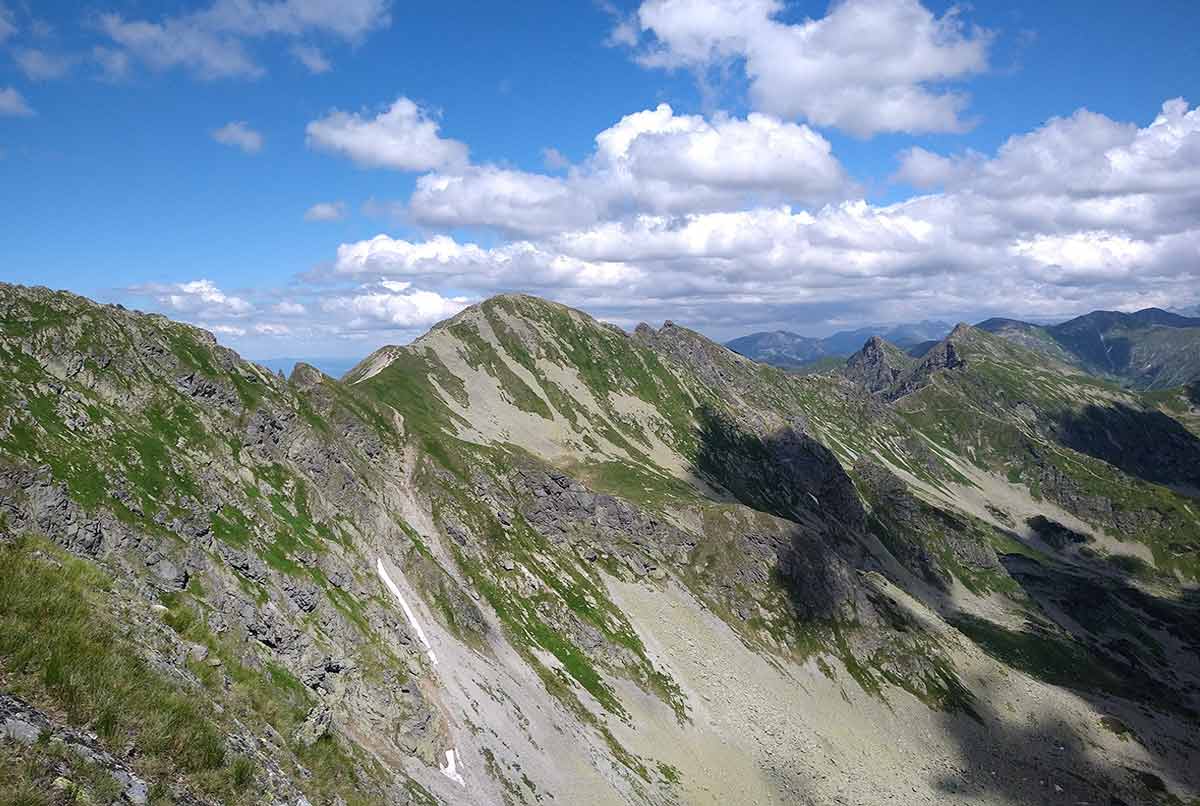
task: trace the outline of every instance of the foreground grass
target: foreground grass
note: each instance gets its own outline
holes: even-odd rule
[[[60,744],[42,741],[28,747],[0,739],[0,802],[8,806],[53,806],[82,803],[106,804],[117,801],[123,788],[107,771],[95,765],[84,762],[77,754]]]
[[[225,802],[236,803],[255,773],[247,759],[227,752],[223,733],[199,698],[149,664],[140,651],[121,635],[114,616],[103,606],[112,581],[92,563],[67,556],[43,540],[27,537],[0,546],[0,666],[9,690],[28,701],[62,717],[69,725],[94,731],[103,745],[112,750],[133,742],[140,754],[135,765],[150,782],[181,778],[190,785]],[[29,802],[17,784],[9,786],[8,776],[0,782],[0,803]]]

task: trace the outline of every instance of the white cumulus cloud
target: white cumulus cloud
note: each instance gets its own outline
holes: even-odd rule
[[[743,119],[721,116],[678,115],[668,104],[631,114],[597,135],[595,152],[583,163],[563,176],[540,174],[489,165],[471,166],[455,171],[445,170],[419,177],[409,208],[417,222],[437,226],[485,226],[520,235],[540,235],[588,225],[630,212],[678,213],[741,208],[752,202],[793,201],[816,204],[844,198],[857,191],[825,139],[806,126],[754,113]]]
[[[758,150],[784,125],[774,119],[692,119],[656,109],[636,114],[598,135],[596,153],[561,178],[485,166],[420,177],[410,207],[423,222],[490,224],[517,234],[512,241],[486,246],[440,235],[410,241],[385,235],[340,246],[329,272],[335,278],[414,284],[433,291],[480,296],[511,289],[541,293],[622,322],[671,317],[724,333],[767,323],[819,322],[834,315],[866,322],[1005,314],[1059,316],[1106,308],[1182,305],[1196,301],[1200,240],[1200,112],[1179,99],[1168,101],[1150,124],[1140,127],[1082,110],[1011,138],[994,153],[939,154],[914,149],[901,153],[898,177],[930,191],[889,205],[851,198],[817,206],[774,201],[768,190],[791,182],[783,157],[775,180],[749,157],[708,164],[709,139],[752,142]],[[786,133],[818,158],[826,149],[806,131]]]
[[[127,290],[134,295],[149,297],[173,311],[191,314],[214,320],[224,317],[243,317],[255,311],[254,305],[243,297],[228,294],[207,278],[184,282],[167,284],[154,283],[135,286]]]
[[[401,96],[387,109],[374,117],[334,110],[323,118],[310,122],[306,129],[308,146],[343,155],[363,166],[389,168],[404,171],[427,171],[439,168],[466,165],[468,148],[458,141],[441,137],[437,120],[409,98]]]
[[[264,138],[260,133],[249,127],[245,121],[236,121],[227,124],[213,131],[211,135],[216,142],[238,148],[248,154],[258,153],[263,147]]]
[[[990,34],[967,26],[956,7],[937,17],[917,0],[845,0],[832,4],[826,16],[795,23],[781,21],[786,6],[779,0],[644,0],[637,12],[638,26],[652,41],[637,57],[644,66],[703,70],[741,65],[748,81],[751,101],[757,110],[785,118],[802,118],[816,125],[837,127],[863,137],[882,132],[962,131],[971,125],[963,116],[967,100],[961,93],[940,89],[941,84],[986,70]]]
[[[406,288],[397,292],[383,288],[329,298],[323,301],[322,308],[327,313],[351,316],[348,327],[355,329],[369,329],[382,327],[399,329],[425,327],[452,316],[470,304],[470,299],[462,297],[448,298],[434,292],[422,290],[410,290]]]
[[[516,288],[597,287],[618,287],[638,279],[640,272],[612,261],[594,262],[578,259],[527,241],[518,241],[491,248],[459,243],[454,239],[443,235],[416,243],[380,235],[371,239],[343,245],[338,248],[334,269],[336,275],[382,278],[405,278],[428,285],[438,284],[487,290]]]
[[[221,336],[244,337],[247,332],[245,328],[232,325],[224,324],[201,323],[201,327],[217,335]]]

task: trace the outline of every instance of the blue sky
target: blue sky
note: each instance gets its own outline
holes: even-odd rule
[[[201,3],[0,1],[0,280],[66,289],[196,322],[251,357],[364,354],[381,343],[404,342],[464,305],[501,291],[529,291],[570,303],[622,325],[673,318],[721,338],[775,326],[817,335],[850,326],[926,318],[967,319],[993,314],[1063,317],[1096,308],[1195,304],[1200,270],[1200,200],[1200,13],[1191,2],[1004,2],[958,6],[914,0],[850,0],[834,4],[769,0],[649,0],[645,2],[391,3],[386,0],[213,0]]]

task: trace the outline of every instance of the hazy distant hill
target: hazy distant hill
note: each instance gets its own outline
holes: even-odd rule
[[[326,357],[279,357],[281,358],[256,359],[255,363],[272,370],[282,372],[285,376],[289,376],[297,364],[307,364],[316,368],[333,378],[340,378],[356,365],[358,359],[348,358]]]
[[[725,346],[738,353],[754,360],[786,368],[804,368],[824,359],[847,357],[862,347],[865,341],[873,336],[879,336],[891,343],[903,348],[908,348],[923,342],[940,340],[951,329],[951,325],[938,321],[923,321],[918,323],[876,327],[865,327],[850,331],[841,331],[822,338],[801,336],[787,331],[759,332],[728,341]]]
[[[1187,384],[1200,378],[1200,318],[1184,316],[1155,308],[1149,308],[1133,313],[1098,311],[1055,325],[1042,326],[1011,319],[990,319],[976,326],[1061,361],[1078,366],[1091,372],[1114,378],[1140,389],[1161,389]]]

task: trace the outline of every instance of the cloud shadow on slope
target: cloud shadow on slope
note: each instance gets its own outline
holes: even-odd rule
[[[765,437],[752,433],[728,416],[707,407],[699,413],[700,443],[694,470],[699,475],[716,483],[747,507],[794,523],[787,537],[747,534],[752,549],[771,551],[776,557],[777,581],[787,593],[797,621],[836,619],[851,614],[854,605],[863,603],[853,570],[871,562],[858,538],[863,532],[866,518],[851,481],[832,453],[823,445],[795,428],[785,427]]]
[[[1102,460],[1130,475],[1148,482],[1200,491],[1200,439],[1171,416],[1155,411],[1143,411],[1120,404],[1101,406],[1090,404],[1079,412],[1067,412],[1059,416],[1057,439],[1063,445],[1079,452]],[[1200,384],[1194,395],[1200,398]]]
[[[1013,629],[980,618],[961,615],[949,617],[959,630],[993,658],[1082,698],[1103,716],[1100,725],[1127,741],[1139,743],[1160,770],[1183,785],[1198,786],[1195,769],[1200,753],[1200,719],[1197,693],[1200,689],[1200,590],[1184,590],[1176,601],[1152,595],[1135,584],[1129,574],[1117,570],[1110,574],[1090,573],[1052,561],[1040,562],[1019,555],[1004,555],[1003,563],[1035,606],[1022,629]],[[1041,790],[1047,802],[1080,802],[1118,804],[1172,802],[1160,775],[1145,768],[1104,766],[1086,754],[1085,739],[1049,713],[1030,727],[1013,727],[989,713],[986,732],[957,719],[945,722],[971,767],[970,782],[1021,803]],[[996,764],[1009,761],[1014,769],[1008,774],[992,774]],[[1172,728],[1177,742],[1168,741],[1155,732]],[[950,792],[956,784],[949,777],[944,783]]]
[[[1141,744],[1165,777],[1193,786],[1200,746],[1161,742],[1152,731],[1156,721],[1173,720],[1179,736],[1198,735],[1194,694],[1200,686],[1200,592],[1188,591],[1176,602],[1148,595],[1132,583],[1136,569],[1113,566],[1111,573],[1096,575],[1056,563],[1048,566],[1011,554],[1003,562],[1036,608],[1026,630],[1013,630],[983,619],[973,622],[945,613],[967,637],[1003,663],[1081,697],[1105,717],[1104,726]],[[795,617],[800,621],[835,613],[839,603],[858,600],[853,569],[884,570],[864,546],[865,514],[844,468],[822,444],[791,428],[764,437],[747,432],[730,417],[708,410],[702,412],[697,471],[724,487],[743,504],[797,523],[790,545],[778,547],[779,578],[791,598]],[[1162,778],[1153,771],[1107,764],[1089,754],[1086,741],[1051,711],[1029,717],[1024,726],[1002,717],[983,698],[971,704],[980,721],[965,713],[946,713],[942,724],[966,760],[962,773],[936,774],[930,784],[943,793],[989,792],[1012,803],[1050,802],[1103,804],[1170,803]],[[1143,412],[1119,412],[1124,438],[1138,432],[1139,426],[1162,430],[1178,423],[1142,420]],[[1084,418],[1075,433],[1083,438],[1113,421],[1102,410]],[[1181,449],[1190,451],[1192,442],[1180,439]],[[1132,457],[1139,466],[1150,458]],[[1182,665],[1172,660],[1190,655]]]

